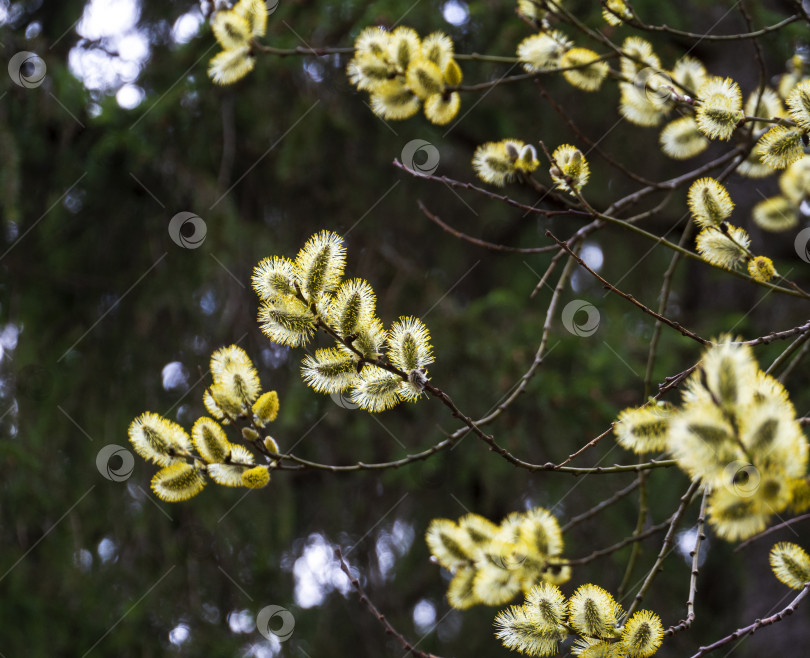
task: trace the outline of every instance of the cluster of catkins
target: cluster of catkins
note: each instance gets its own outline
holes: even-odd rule
[[[212,16],[211,23],[213,34],[223,50],[213,57],[209,64],[208,74],[215,83],[222,85],[232,84],[245,76],[252,71],[255,65],[252,42],[254,38],[264,36],[266,32],[268,9],[264,0],[239,0],[231,9],[218,11]]]
[[[480,515],[468,514],[455,522],[448,519],[433,519],[426,534],[426,541],[435,561],[454,575],[447,592],[448,602],[455,608],[464,609],[477,604],[500,605],[511,601],[518,592],[527,592],[539,581],[561,584],[570,578],[570,567],[564,565],[560,556],[564,546],[561,532],[556,518],[544,508],[538,507],[525,512],[509,514],[498,526]]]
[[[660,145],[665,154],[675,159],[688,159],[706,151],[711,140],[729,140],[734,132],[748,121],[758,140],[747,159],[740,164],[737,171],[744,176],[763,177],[787,166],[804,156],[804,141],[810,128],[810,82],[804,62],[800,56],[793,57],[775,89],[768,87],[751,91],[744,105],[740,85],[731,78],[711,75],[699,60],[689,55],[682,56],[671,69],[665,69],[649,41],[631,35],[621,45],[619,114],[631,123],[647,127],[659,126],[677,107],[680,116],[666,124],[660,135]],[[551,21],[566,10],[564,2],[536,3],[531,0],[519,0],[519,12],[539,29],[539,33],[527,37],[517,46],[517,57],[528,73],[550,72],[561,69],[563,77],[572,85],[584,91],[593,92],[599,90],[610,71],[604,56],[585,48],[577,47],[563,31],[552,28]],[[607,22],[616,25],[633,18],[632,9],[621,0],[611,0],[605,3],[603,14]],[[753,117],[783,121],[776,125],[763,121],[756,121]]]
[[[442,32],[435,32],[422,39],[412,28],[401,26],[389,32],[381,28],[370,27],[363,30],[356,40],[354,58],[348,63],[347,72],[350,82],[358,88],[369,92],[371,109],[381,118],[397,120],[409,118],[416,114],[423,102],[425,117],[434,124],[443,125],[449,123],[458,112],[460,105],[460,95],[451,89],[461,83],[462,73],[454,57],[453,41]]]
[[[519,180],[523,176],[527,176],[539,166],[535,147],[519,140],[510,138],[497,142],[489,142],[477,147],[472,160],[473,169],[481,180],[502,187],[507,183]],[[557,188],[575,195],[579,193],[589,179],[590,169],[587,161],[579,149],[569,144],[563,144],[556,148],[551,156],[552,163],[548,173]]]
[[[495,619],[496,635],[506,647],[530,656],[552,656],[558,653],[562,643],[571,635],[577,636],[571,647],[571,654],[583,658],[648,658],[656,653],[662,642],[664,632],[660,618],[649,610],[637,610],[626,622],[622,623],[624,613],[621,606],[610,593],[597,585],[589,583],[579,587],[567,601],[558,586],[542,582],[530,590],[524,604],[501,611]]]
[[[162,467],[152,479],[151,488],[159,498],[168,502],[187,500],[201,491],[207,482],[206,475],[217,484],[230,487],[262,488],[269,482],[273,462],[257,465],[254,452],[243,445],[230,442],[222,425],[244,421],[241,437],[248,446],[262,440],[265,451],[278,453],[278,446],[270,436],[262,438],[263,428],[277,417],[279,405],[276,391],[262,393],[259,378],[251,361],[242,348],[232,345],[218,350],[211,357],[210,368],[214,383],[204,392],[203,403],[213,418],[201,417],[196,420],[189,435],[180,425],[152,412],[143,413],[133,420],[129,428],[129,440],[138,454],[148,461]]]
[[[745,539],[765,529],[772,517],[788,508],[799,512],[810,506],[810,488],[807,481],[808,444],[786,391],[780,382],[760,370],[750,347],[724,336],[706,350],[699,365],[687,381],[680,406],[651,403],[643,407],[626,409],[619,416],[613,431],[619,444],[638,453],[669,453],[689,476],[700,481],[709,494],[709,522],[719,536],[730,541]]]
[[[359,407],[374,412],[386,410],[405,400],[414,400],[422,394],[427,381],[426,366],[433,362],[429,332],[420,319],[408,316],[398,318],[387,331],[375,312],[376,298],[371,285],[363,279],[342,280],[345,264],[346,252],[341,236],[323,230],[309,239],[293,261],[279,256],[267,257],[257,265],[253,274],[253,287],[261,299],[259,321],[262,331],[273,341],[283,345],[302,346],[308,343],[317,329],[324,329],[335,341],[335,347],[317,349],[302,360],[303,380],[317,392],[346,395]]]

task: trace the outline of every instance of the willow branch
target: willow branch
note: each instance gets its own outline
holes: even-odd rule
[[[654,366],[657,355],[657,350],[663,326],[663,322],[656,320],[650,342],[644,380],[644,393],[645,399],[651,395],[651,389]],[[681,254],[677,252],[672,255],[670,263],[664,274],[662,285],[659,295],[660,299],[658,313],[663,316],[667,311],[673,278],[677,266],[681,259]],[[679,246],[683,246],[690,240],[694,224],[689,221],[679,241]]]
[[[517,385],[507,397],[497,405],[493,411],[477,421],[478,426],[490,423],[503,413],[520,395],[524,393],[528,384],[542,364],[545,357],[553,319],[563,291],[571,275],[575,263],[574,259],[569,259],[562,272],[553,292],[547,309],[542,331],[541,340],[530,367],[521,377]]]
[[[709,265],[701,256],[665,239],[624,220],[597,211],[585,201],[581,194],[577,195],[593,217],[622,227],[692,259]],[[810,294],[806,293],[790,282],[794,289],[785,288],[768,282],[758,281],[749,275],[734,269],[724,271],[740,278],[770,289],[775,292],[780,292],[791,296],[803,298],[810,298]]]
[[[771,32],[777,31],[788,25],[801,19],[801,15],[797,14],[789,17],[779,22],[758,30],[741,33],[724,35],[708,34],[700,34],[669,27],[667,24],[659,25],[646,24],[640,21],[626,21],[626,24],[641,30],[653,32],[661,32],[669,34],[693,39],[701,41],[737,41],[747,39],[755,39]]]
[[[760,628],[771,625],[780,621],[786,617],[794,613],[799,604],[807,595],[810,590],[810,581],[804,585],[801,591],[791,602],[791,603],[779,612],[771,616],[756,621],[748,626],[738,629],[729,635],[709,645],[701,647],[691,658],[699,658],[725,645],[749,634],[752,634]]]
[[[647,529],[639,533],[634,533],[613,545],[606,548],[598,550],[585,557],[565,561],[555,562],[555,565],[568,566],[575,566],[587,564],[599,558],[613,553],[627,546],[641,541],[667,528],[671,522],[670,518],[658,524],[654,525]]]
[[[264,53],[270,54],[282,57],[293,56],[321,56],[333,54],[352,54],[356,51],[354,47],[308,47],[300,46],[290,49],[282,49],[262,44],[254,39],[251,44],[254,49]]]
[[[703,165],[681,175],[641,189],[634,192],[613,203],[605,212],[609,214],[614,213],[628,205],[632,205],[651,193],[662,190],[674,190],[686,184],[691,183],[694,179],[704,175],[744,154],[747,147],[739,146],[734,149]]]
[[[475,192],[485,197],[499,201],[520,209],[526,212],[550,217],[558,215],[573,215],[589,216],[586,212],[572,208],[567,210],[547,210],[521,203],[507,196],[494,193],[470,183],[463,182],[444,176],[436,176],[411,169],[395,158],[393,162],[394,166],[417,178],[441,183],[457,189],[461,189]],[[566,199],[563,199],[552,193],[548,193],[549,197],[559,205],[571,207],[572,203]]]
[[[348,566],[345,562],[340,548],[335,548],[335,555],[340,564],[340,567],[349,580],[352,586],[358,594],[360,602],[366,607],[383,627],[386,634],[391,635],[398,640],[407,655],[410,654],[419,658],[439,658],[433,654],[427,653],[416,649],[415,645],[411,644],[401,633],[397,631],[367,596],[361,584],[357,578],[353,576]]]
[[[425,460],[437,453],[453,445],[458,439],[450,437],[420,452],[409,455],[401,459],[387,462],[368,463],[360,461],[346,465],[331,465],[307,460],[290,453],[275,453],[269,452],[268,456],[280,462],[288,461],[293,463],[297,466],[277,466],[277,470],[302,470],[306,469],[327,471],[335,473],[344,472],[385,470],[401,468],[412,463]]]
[[[432,213],[426,208],[421,200],[417,200],[417,204],[419,209],[428,219],[436,224],[446,232],[455,237],[471,244],[488,249],[492,251],[529,254],[543,253],[548,251],[548,247],[521,248],[492,243],[470,236],[455,229],[447,224],[436,215]]]
[[[646,477],[646,473],[640,472],[637,477],[639,484],[639,508],[636,527],[630,537],[637,537],[642,534],[644,525],[646,521],[648,509],[647,502]],[[621,600],[627,587],[636,563],[641,551],[640,543],[634,542],[632,548],[631,553],[627,563],[623,577],[617,590],[617,599]]]
[[[559,529],[563,534],[580,523],[596,515],[608,507],[622,499],[636,489],[639,485],[639,481],[637,477],[626,487],[618,491],[609,498],[602,501],[598,504],[585,512],[573,517],[564,525]]]
[[[590,67],[594,63],[611,59],[616,57],[616,53],[607,53],[585,63],[551,69],[547,69],[511,76],[502,77],[486,82],[469,85],[447,86],[446,89],[447,92],[457,91],[461,92],[480,91],[486,90],[503,84],[535,79],[542,76]],[[510,63],[519,63],[518,58],[511,58]],[[458,60],[466,59],[462,56],[456,55],[453,57]]]
[[[556,242],[560,248],[571,254],[583,268],[603,284],[604,287],[619,295],[639,308],[645,313],[653,317],[674,329],[683,335],[690,338],[703,345],[710,345],[710,341],[706,340],[675,322],[652,310],[637,300],[631,295],[623,292],[610,283],[593,270],[563,242],[557,239],[550,231],[546,231],[546,235]]]
[[[734,548],[734,552],[738,552],[752,543],[768,535],[806,520],[810,519],[810,512],[793,518],[773,526],[747,539]]]
[[[705,491],[703,497],[700,509],[696,531],[695,543],[690,555],[692,559],[689,592],[686,607],[687,613],[686,617],[677,624],[672,626],[665,631],[665,635],[672,635],[690,627],[695,618],[695,600],[697,589],[697,579],[699,572],[700,544],[706,539],[704,531],[706,506],[709,492]]]
[[[630,618],[649,590],[655,578],[663,569],[663,562],[672,550],[675,532],[679,526],[688,506],[701,485],[700,481],[696,480],[690,483],[689,487],[680,500],[680,505],[671,518],[668,530],[656,560],[635,597],[623,619],[626,620]]]
[[[790,362],[778,378],[780,382],[784,382],[793,370],[807,355],[810,350],[810,342],[806,342],[801,348],[797,354],[792,358]]]
[[[651,460],[645,463],[632,465],[616,465],[605,467],[599,466],[588,468],[561,467],[553,463],[535,464],[522,460],[498,444],[493,436],[483,431],[474,420],[462,412],[455,404],[446,392],[427,381],[423,383],[423,391],[436,398],[449,409],[453,417],[457,418],[494,452],[515,466],[531,471],[556,471],[579,475],[636,472],[675,465],[675,460]],[[408,381],[408,374],[381,358],[372,359],[365,356],[354,346],[352,341],[343,337],[327,323],[318,318],[315,323],[316,328],[322,329],[332,338],[343,345],[359,358],[357,365],[372,364],[396,375],[404,381]],[[271,455],[272,457],[287,458],[298,463],[302,467],[331,471],[340,470],[360,470],[369,466],[357,464],[340,467],[312,462],[288,455]],[[465,433],[458,431],[445,440],[454,441]],[[296,285],[296,290],[299,298],[304,299],[302,294]],[[446,447],[445,441],[436,446]]]
[[[538,80],[535,80],[536,87],[544,99],[565,122],[576,136],[581,141],[591,149],[595,150],[606,162],[633,180],[643,185],[657,187],[657,183],[648,180],[638,175],[617,161],[599,146],[598,143],[588,138],[576,125],[571,118],[569,113],[555,101]]]
[[[773,332],[761,337],[747,341],[743,341],[739,344],[754,346],[765,344],[769,344],[777,340],[782,340],[796,336],[803,336],[810,333],[810,322],[808,322],[791,329],[777,332]]]

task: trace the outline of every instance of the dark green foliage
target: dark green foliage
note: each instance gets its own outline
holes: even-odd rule
[[[447,614],[446,584],[421,538],[431,518],[474,512],[496,520],[531,503],[553,509],[563,523],[629,483],[630,475],[588,481],[516,470],[468,435],[455,450],[399,470],[376,474],[277,473],[268,488],[248,494],[212,486],[184,505],[157,504],[148,492],[152,469],[137,459],[132,476],[121,483],[102,478],[95,461],[101,447],[125,444],[128,423],[145,409],[164,414],[189,428],[200,414],[209,353],[223,344],[238,343],[253,357],[265,388],[278,390],[282,409],[272,431],[281,448],[333,465],[389,460],[429,447],[459,426],[438,403],[425,401],[374,417],[343,408],[307,388],[299,377],[299,355],[269,343],[259,331],[250,279],[253,266],[268,254],[294,255],[304,238],[323,228],[346,235],[352,274],[374,283],[379,317],[388,325],[404,309],[428,320],[436,358],[429,376],[473,417],[483,416],[508,394],[532,361],[540,339],[550,288],[528,299],[551,256],[494,253],[460,242],[427,220],[416,207],[416,199],[463,232],[510,246],[546,246],[545,229],[564,235],[574,220],[527,217],[514,208],[411,178],[389,165],[410,139],[427,139],[441,150],[440,174],[472,182],[470,160],[476,144],[512,136],[532,143],[575,138],[531,84],[494,90],[450,133],[419,118],[385,128],[344,78],[344,60],[259,57],[255,72],[232,88],[216,88],[206,77],[210,31],[180,47],[168,46],[168,28],[195,3],[143,0],[139,27],[150,35],[152,54],[137,82],[148,96],[136,110],[122,111],[111,96],[88,93],[66,67],[84,1],[28,2],[18,22],[0,28],[4,60],[23,48],[42,54],[47,64],[47,82],[35,90],[16,87],[2,71],[0,110],[0,323],[20,329],[18,344],[0,361],[0,653],[6,656],[170,656],[169,631],[184,622],[192,632],[180,655],[235,656],[263,637],[230,630],[228,614],[278,604],[292,610],[297,626],[282,655],[381,656],[402,653],[355,600],[331,593],[320,608],[302,609],[295,604],[293,565],[316,532],[351,550],[348,560],[362,570],[369,595],[395,626],[416,642],[412,608],[424,598],[436,605],[438,626],[418,647],[447,656],[508,655],[491,633],[494,608]],[[620,409],[643,401],[643,369],[653,324],[585,277],[578,294],[598,307],[603,321],[593,338],[577,338],[556,326],[550,353],[520,400],[490,428],[507,449],[532,462],[560,461],[606,428]],[[296,32],[313,45],[347,45],[368,24],[394,25],[402,16],[422,34],[446,28],[460,51],[510,55],[529,29],[514,16],[513,2],[470,2],[470,24],[456,29],[443,22],[438,2],[281,2],[270,20],[267,42],[282,48],[300,45]],[[767,303],[745,318],[730,316],[761,291],[692,264],[677,274],[679,321],[706,336],[731,326],[752,336],[797,324],[789,311]],[[597,239],[606,256],[604,275],[614,281],[639,262],[621,285],[652,305],[670,254],[641,258],[650,245],[605,231]],[[656,153],[656,131],[616,129],[601,146],[654,181],[683,171]],[[633,532],[636,504],[632,497],[566,537],[568,554],[582,556]],[[738,591],[756,591],[756,582],[719,580],[701,604],[695,634],[708,640],[739,618]],[[616,122],[615,103],[582,103],[583,95],[555,77],[541,83],[594,139]],[[670,624],[683,617],[688,567],[674,559],[650,604]],[[647,19],[705,31],[720,6],[702,2],[687,16],[672,3],[634,2]],[[665,331],[653,379],[656,383],[699,355],[697,347]],[[169,220],[183,210],[205,220],[206,239],[198,249],[182,249],[168,235]],[[628,550],[575,576],[569,588],[589,577],[615,591]],[[594,157],[590,187],[595,203],[633,189],[631,180],[598,176],[601,163]],[[683,481],[650,477],[660,509],[675,509]],[[182,361],[192,390],[161,388],[161,370],[169,362]],[[606,439],[581,465],[630,460]],[[499,65],[461,62],[467,83],[503,73]],[[790,376],[797,410],[808,408],[807,375],[799,369]],[[763,39],[775,71],[791,53],[789,43]],[[719,545],[704,570],[741,559]],[[750,44],[733,44],[721,52],[720,69],[739,51],[750,61]],[[684,209],[673,202],[660,216],[671,223]],[[641,558],[646,568],[658,546],[649,541]],[[407,526],[413,531],[412,544],[393,542]],[[25,28],[37,21],[42,34],[26,40]],[[525,189],[514,194],[529,205],[537,199]],[[764,7],[758,24],[780,18]],[[598,25],[596,5],[581,14]],[[783,625],[800,637],[807,628]]]

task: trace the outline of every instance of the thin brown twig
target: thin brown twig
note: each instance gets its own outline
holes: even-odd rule
[[[534,298],[546,283],[548,279],[556,268],[557,265],[561,259],[567,256],[561,249],[553,257],[544,273],[530,294],[530,298]],[[570,238],[568,243],[571,244]]]
[[[626,21],[626,24],[641,30],[655,32],[662,32],[678,36],[685,37],[702,41],[737,41],[747,39],[755,39],[771,32],[777,31],[789,24],[801,19],[801,15],[795,14],[777,23],[755,31],[725,35],[707,34],[699,34],[681,30],[664,25],[658,25],[646,24],[640,21]]]
[[[653,373],[658,347],[663,325],[662,321],[656,320],[650,342],[644,380],[644,395],[646,400],[652,393],[651,389]],[[668,267],[664,274],[662,285],[659,295],[659,300],[658,314],[666,315],[675,271],[681,259],[681,253],[675,252],[672,256]],[[688,223],[679,240],[679,245],[683,247],[689,241],[694,225],[693,221]]]
[[[427,209],[421,200],[417,200],[417,205],[420,210],[428,219],[436,224],[446,232],[455,237],[474,245],[488,249],[492,251],[529,254],[534,254],[548,252],[548,247],[520,248],[493,243],[473,237],[453,228]]]
[[[565,210],[546,210],[521,203],[505,195],[496,194],[473,184],[463,182],[444,176],[437,176],[420,172],[406,166],[396,158],[392,161],[394,166],[417,178],[438,182],[454,188],[472,191],[494,200],[500,201],[529,213],[537,214],[549,217],[560,215],[577,215],[588,216],[586,212],[572,208]],[[550,198],[562,206],[571,206],[571,201],[560,199],[557,195],[549,194]]]
[[[427,653],[417,649],[413,644],[408,641],[402,633],[398,632],[367,596],[360,582],[351,572],[343,557],[340,548],[335,548],[335,555],[339,562],[341,569],[349,580],[352,586],[358,594],[360,602],[366,607],[383,627],[386,634],[391,635],[398,640],[402,647],[406,651],[406,655],[410,654],[419,658],[440,658],[434,654]]]
[[[272,458],[279,461],[280,465],[275,468],[279,470],[303,470],[307,469],[327,471],[336,473],[341,472],[367,471],[394,469],[400,468],[415,462],[425,460],[437,453],[453,445],[457,439],[450,437],[421,452],[409,455],[401,459],[387,462],[366,463],[361,461],[346,465],[335,465],[319,463],[301,458],[291,453],[267,453]],[[296,466],[286,466],[281,463],[285,461],[293,462]]]
[[[626,620],[630,618],[648,591],[658,573],[663,570],[663,562],[671,551],[674,541],[674,535],[690,503],[701,485],[699,480],[692,481],[689,487],[680,500],[680,505],[671,518],[670,525],[658,555],[654,563],[623,619]]]
[[[603,510],[617,502],[635,490],[639,485],[639,481],[637,477],[627,486],[613,494],[611,497],[604,500],[585,512],[573,517],[559,529],[563,534],[580,523],[594,516]]]
[[[738,146],[715,159],[695,169],[670,179],[636,191],[615,202],[606,210],[605,214],[614,213],[628,205],[632,205],[651,193],[661,190],[674,190],[699,177],[731,161],[739,155],[745,152],[745,146]]]
[[[528,369],[521,377],[517,385],[506,398],[491,412],[476,422],[480,426],[490,423],[494,420],[517,399],[520,395],[524,393],[528,384],[544,361],[553,320],[558,303],[567,282],[574,268],[575,261],[569,259],[564,268],[553,291],[547,309],[542,331],[541,339],[533,360]]]
[[[290,49],[283,49],[265,45],[260,43],[254,39],[252,43],[252,48],[261,52],[282,57],[306,55],[315,56],[321,56],[333,54],[352,54],[356,51],[354,47],[308,47],[300,46]]]
[[[639,484],[639,508],[636,526],[631,537],[636,537],[642,534],[648,511],[646,481],[646,473],[640,472],[637,477]],[[617,597],[620,601],[628,585],[637,561],[641,552],[641,548],[640,543],[635,542],[632,547],[631,553],[628,560],[623,577],[617,589]],[[641,461],[640,455],[638,460]]]
[[[641,541],[663,530],[669,526],[672,520],[671,518],[652,526],[639,533],[634,533],[618,542],[604,549],[597,550],[586,557],[556,562],[555,565],[566,566],[577,566],[589,563],[599,558],[613,553],[627,546]]]
[[[535,80],[535,84],[544,99],[557,113],[562,118],[579,140],[595,151],[607,162],[628,177],[637,182],[643,185],[657,187],[657,183],[648,180],[633,172],[617,161],[609,154],[602,149],[597,143],[587,137],[572,120],[569,113],[555,101],[542,85],[539,80]]]
[[[771,364],[765,372],[767,374],[771,375],[779,369],[794,353],[798,349],[802,347],[810,338],[810,331],[799,335]]]
[[[654,399],[659,399],[670,390],[677,387],[699,366],[699,362],[698,362],[680,373],[670,376],[665,377],[664,382],[660,384],[658,388],[659,390]]]
[[[612,432],[614,427],[615,423],[611,423],[610,427],[580,448],[573,453],[570,454],[564,461],[560,462],[559,466],[563,466],[565,465],[589,449],[596,446],[599,442]]]
[[[555,471],[568,473],[574,475],[583,475],[628,472],[637,472],[657,468],[675,466],[675,460],[651,460],[642,464],[622,465],[617,464],[609,467],[592,467],[586,468],[562,467],[550,462],[543,464],[536,464],[522,460],[498,444],[493,436],[486,433],[472,419],[461,412],[445,392],[426,382],[424,387],[427,392],[441,401],[451,412],[453,416],[459,419],[494,452],[513,465],[533,472],[544,471]]]
[[[586,68],[597,62],[608,60],[616,57],[616,53],[607,53],[585,63],[551,69],[545,69],[533,72],[498,78],[490,81],[469,85],[447,86],[445,91],[450,92],[457,91],[461,92],[476,91],[483,91],[502,84],[527,80],[536,79],[541,76],[552,74],[560,73],[572,70]],[[512,63],[518,62],[517,58],[512,58]],[[455,55],[455,59],[464,59]]]
[[[778,340],[782,340],[796,336],[801,336],[810,333],[810,322],[808,322],[791,329],[776,332],[772,332],[766,335],[747,341],[743,341],[738,344],[750,345],[748,346],[766,345]]]
[[[759,77],[753,113],[757,114],[760,108],[760,104],[767,84],[767,73],[762,46],[759,40],[754,40],[752,43],[759,70]],[[739,8],[749,32],[753,31],[753,20],[744,2],[740,0]],[[749,138],[754,129],[754,124],[752,124],[749,134]]]
[[[799,604],[807,595],[810,590],[810,582],[807,582],[798,595],[784,608],[779,612],[766,618],[758,619],[753,623],[745,627],[740,628],[721,639],[709,645],[700,647],[699,651],[690,658],[699,658],[731,642],[749,634],[756,632],[759,628],[774,624],[794,613]]]
[[[783,383],[791,373],[806,356],[810,350],[810,342],[805,342],[805,343],[798,352],[792,358],[778,378],[779,381]]]
[[[677,624],[670,627],[665,631],[665,635],[673,635],[678,632],[688,629],[692,624],[695,618],[695,601],[697,590],[697,579],[699,572],[700,548],[702,541],[706,539],[704,532],[705,517],[708,492],[704,491],[697,523],[695,543],[690,555],[692,559],[689,592],[686,607],[687,613],[686,617]]]
[[[571,251],[567,244],[561,241],[549,231],[546,231],[546,235],[556,242],[560,248],[571,254],[583,268],[603,284],[604,287],[619,295],[639,308],[645,313],[653,317],[674,329],[683,335],[690,338],[703,345],[709,345],[711,342],[701,337],[677,323],[652,310],[629,294],[621,291],[593,270],[578,256]]]
[[[793,518],[773,526],[747,539],[734,548],[734,552],[738,552],[752,543],[768,535],[788,527],[794,524],[810,519],[810,512]]]

